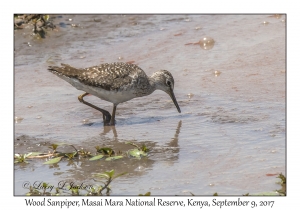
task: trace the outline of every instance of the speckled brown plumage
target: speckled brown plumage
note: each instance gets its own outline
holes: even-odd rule
[[[106,90],[110,91],[117,90],[121,90],[126,87],[131,85],[135,85],[141,88],[146,88],[149,84],[147,76],[141,68],[136,65],[132,64],[124,63],[118,62],[120,63],[107,63],[99,65],[81,69],[75,68],[69,65],[65,64],[61,64],[61,67],[53,66],[49,66],[48,70],[59,75],[63,75],[72,78],[78,79],[83,84],[96,87],[100,87]]]

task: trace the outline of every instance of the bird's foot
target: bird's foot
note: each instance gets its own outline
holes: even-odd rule
[[[104,126],[115,126],[116,122],[113,120],[109,120],[111,121],[104,120]]]
[[[111,116],[109,112],[105,113],[103,113],[103,120],[104,126],[115,126],[115,119]]]

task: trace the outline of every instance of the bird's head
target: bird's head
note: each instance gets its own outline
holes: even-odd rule
[[[165,70],[160,70],[156,72],[150,77],[154,80],[156,89],[162,90],[163,91],[167,93],[171,98],[179,113],[181,113],[181,111],[174,94],[174,79],[172,75],[169,71]]]

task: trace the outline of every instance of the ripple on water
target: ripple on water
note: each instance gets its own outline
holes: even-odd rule
[[[16,116],[15,119],[15,123],[21,123],[24,118]]]
[[[193,93],[188,93],[187,95],[190,100],[194,95]]]
[[[214,72],[215,77],[217,77],[222,73],[220,71],[216,70]]]
[[[263,21],[264,26],[265,25],[268,25],[270,23],[267,21]]]

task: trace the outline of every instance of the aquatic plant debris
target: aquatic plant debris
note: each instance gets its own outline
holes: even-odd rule
[[[48,161],[47,161],[42,164],[54,164],[60,162],[63,157],[61,156],[59,157],[53,158]]]

